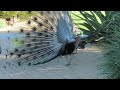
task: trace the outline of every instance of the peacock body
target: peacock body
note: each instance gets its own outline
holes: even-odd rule
[[[39,11],[37,15],[36,16],[31,18],[26,24],[29,28],[30,27],[32,28],[28,29],[23,28],[18,31],[20,32],[12,32],[8,31],[8,39],[7,37],[8,43],[7,41],[8,45],[6,50],[8,57],[6,58],[11,58],[15,60],[19,61],[22,63],[24,62],[28,64],[39,64],[47,62],[60,55],[65,55],[70,54],[74,51],[75,47],[75,40],[73,32],[73,25],[70,17],[68,12],[66,11]],[[15,45],[13,45],[13,38],[15,42],[20,41],[19,44]],[[67,51],[66,49],[67,47]]]

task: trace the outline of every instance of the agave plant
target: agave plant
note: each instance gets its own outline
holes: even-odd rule
[[[103,73],[107,75],[107,78],[114,79],[119,79],[120,77],[120,56],[119,58],[120,54],[120,12],[111,12],[110,15],[112,15],[108,18],[111,18],[109,22],[109,25],[108,23],[106,27],[105,27],[107,32],[105,33],[107,33],[105,37],[105,42],[100,43],[103,44],[104,44],[104,49],[105,61],[102,66],[103,68]]]
[[[84,21],[82,22],[77,22],[79,23],[74,22],[75,25],[82,25],[78,27],[80,28],[79,29],[83,31],[85,32],[83,33],[89,34],[90,38],[90,41],[93,42],[102,37],[106,35],[106,33],[105,29],[107,25],[108,24],[109,24],[112,14],[111,16],[111,12],[107,11],[79,11],[80,14],[79,15],[72,12],[70,13],[72,14],[79,18],[79,20]]]
[[[85,21],[81,23],[77,23],[77,25],[82,25],[87,28],[84,28],[79,26],[79,30],[80,29],[84,31],[87,31],[87,33],[91,34],[93,42],[94,41],[98,38],[103,37],[105,38],[99,41],[99,45],[102,46],[104,57],[105,55],[105,61],[100,66],[103,75],[108,76],[105,78],[114,79],[120,79],[120,11],[105,11],[105,15],[100,11],[92,11],[88,12],[84,11],[80,11],[80,14],[82,15],[76,15],[74,12],[73,14],[80,18],[82,20],[84,20]]]

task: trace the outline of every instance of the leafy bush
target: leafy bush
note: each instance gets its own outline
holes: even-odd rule
[[[87,28],[80,27],[78,28],[84,31],[86,31],[91,34],[90,41],[94,41],[99,38],[104,37],[104,38],[100,40],[97,44],[101,47],[102,50],[103,48],[103,52],[105,57],[105,62],[101,65],[100,65],[102,72],[102,74],[106,76],[107,74],[107,78],[112,79],[119,79],[120,77],[120,11],[105,11],[105,15],[100,11],[90,11],[89,13],[85,11],[83,12],[80,11],[81,16],[79,15],[75,15],[86,22],[77,23],[81,25],[82,25]],[[99,18],[99,20],[97,19],[98,18]],[[96,17],[97,16],[97,18]]]
[[[30,18],[30,17],[35,15],[36,14],[38,13],[35,11],[30,11],[32,12],[26,11],[0,11],[0,18],[10,18],[14,16],[18,15],[20,20],[26,20]]]
[[[7,25],[4,19],[0,19],[0,28],[2,28],[6,26],[7,26]]]
[[[17,15],[19,15],[19,19],[22,20],[27,20],[32,16],[36,15],[38,13],[35,11],[30,11],[32,12],[24,11],[19,11],[18,10]]]
[[[101,11],[79,11],[79,15],[77,12],[77,14],[73,12],[71,12],[72,16],[72,18],[74,14],[74,18],[76,15],[77,20],[79,20],[79,22],[77,21],[73,18],[73,19],[74,24],[78,26],[78,28],[84,32],[84,33],[89,35],[90,36],[89,40],[90,38],[90,42],[93,42],[103,36],[102,33],[104,30],[104,26],[106,26],[106,21],[108,14],[108,13]]]
[[[102,66],[101,64],[101,66],[103,70],[103,74],[107,75],[107,78],[114,79],[119,79],[120,77],[120,12],[111,12],[111,18],[112,18],[110,22],[109,23],[109,24],[106,28],[106,36],[104,40],[100,42],[100,45],[104,46],[103,47],[104,54],[105,56],[105,64],[104,62]]]

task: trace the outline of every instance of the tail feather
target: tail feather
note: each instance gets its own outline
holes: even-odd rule
[[[64,11],[39,11],[37,15],[36,16],[31,18],[31,19],[25,24],[31,28],[27,29],[23,29],[25,28],[20,29],[18,34],[17,35],[18,42],[20,40],[22,40],[22,44],[19,44],[21,45],[15,47],[13,51],[12,49],[8,54],[14,56],[14,59],[22,62],[35,64],[40,63],[44,63],[50,60],[60,54],[60,53],[65,50],[61,50],[63,46],[64,48],[66,43],[66,40],[71,41],[72,37],[71,35],[72,31],[69,27],[70,27],[70,20],[68,13],[67,13]]]

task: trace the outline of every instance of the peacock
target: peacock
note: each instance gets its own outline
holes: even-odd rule
[[[19,63],[23,63],[23,62],[29,65],[33,65],[42,64],[54,59],[55,58],[62,55],[71,55],[77,46],[80,45],[81,48],[84,48],[85,44],[80,41],[80,37],[75,36],[73,32],[73,24],[70,16],[68,11],[38,11],[36,15],[33,17],[32,17],[27,21],[26,26],[30,27],[29,29],[21,28],[17,31],[19,32],[14,32],[8,31],[9,36],[10,35],[13,34],[12,37],[9,37],[8,35],[8,41],[9,47],[10,48],[6,49],[7,55],[6,53],[6,58],[12,58],[15,60],[19,61]],[[19,44],[17,45],[12,45],[13,43],[13,38],[15,42],[19,41]]]

